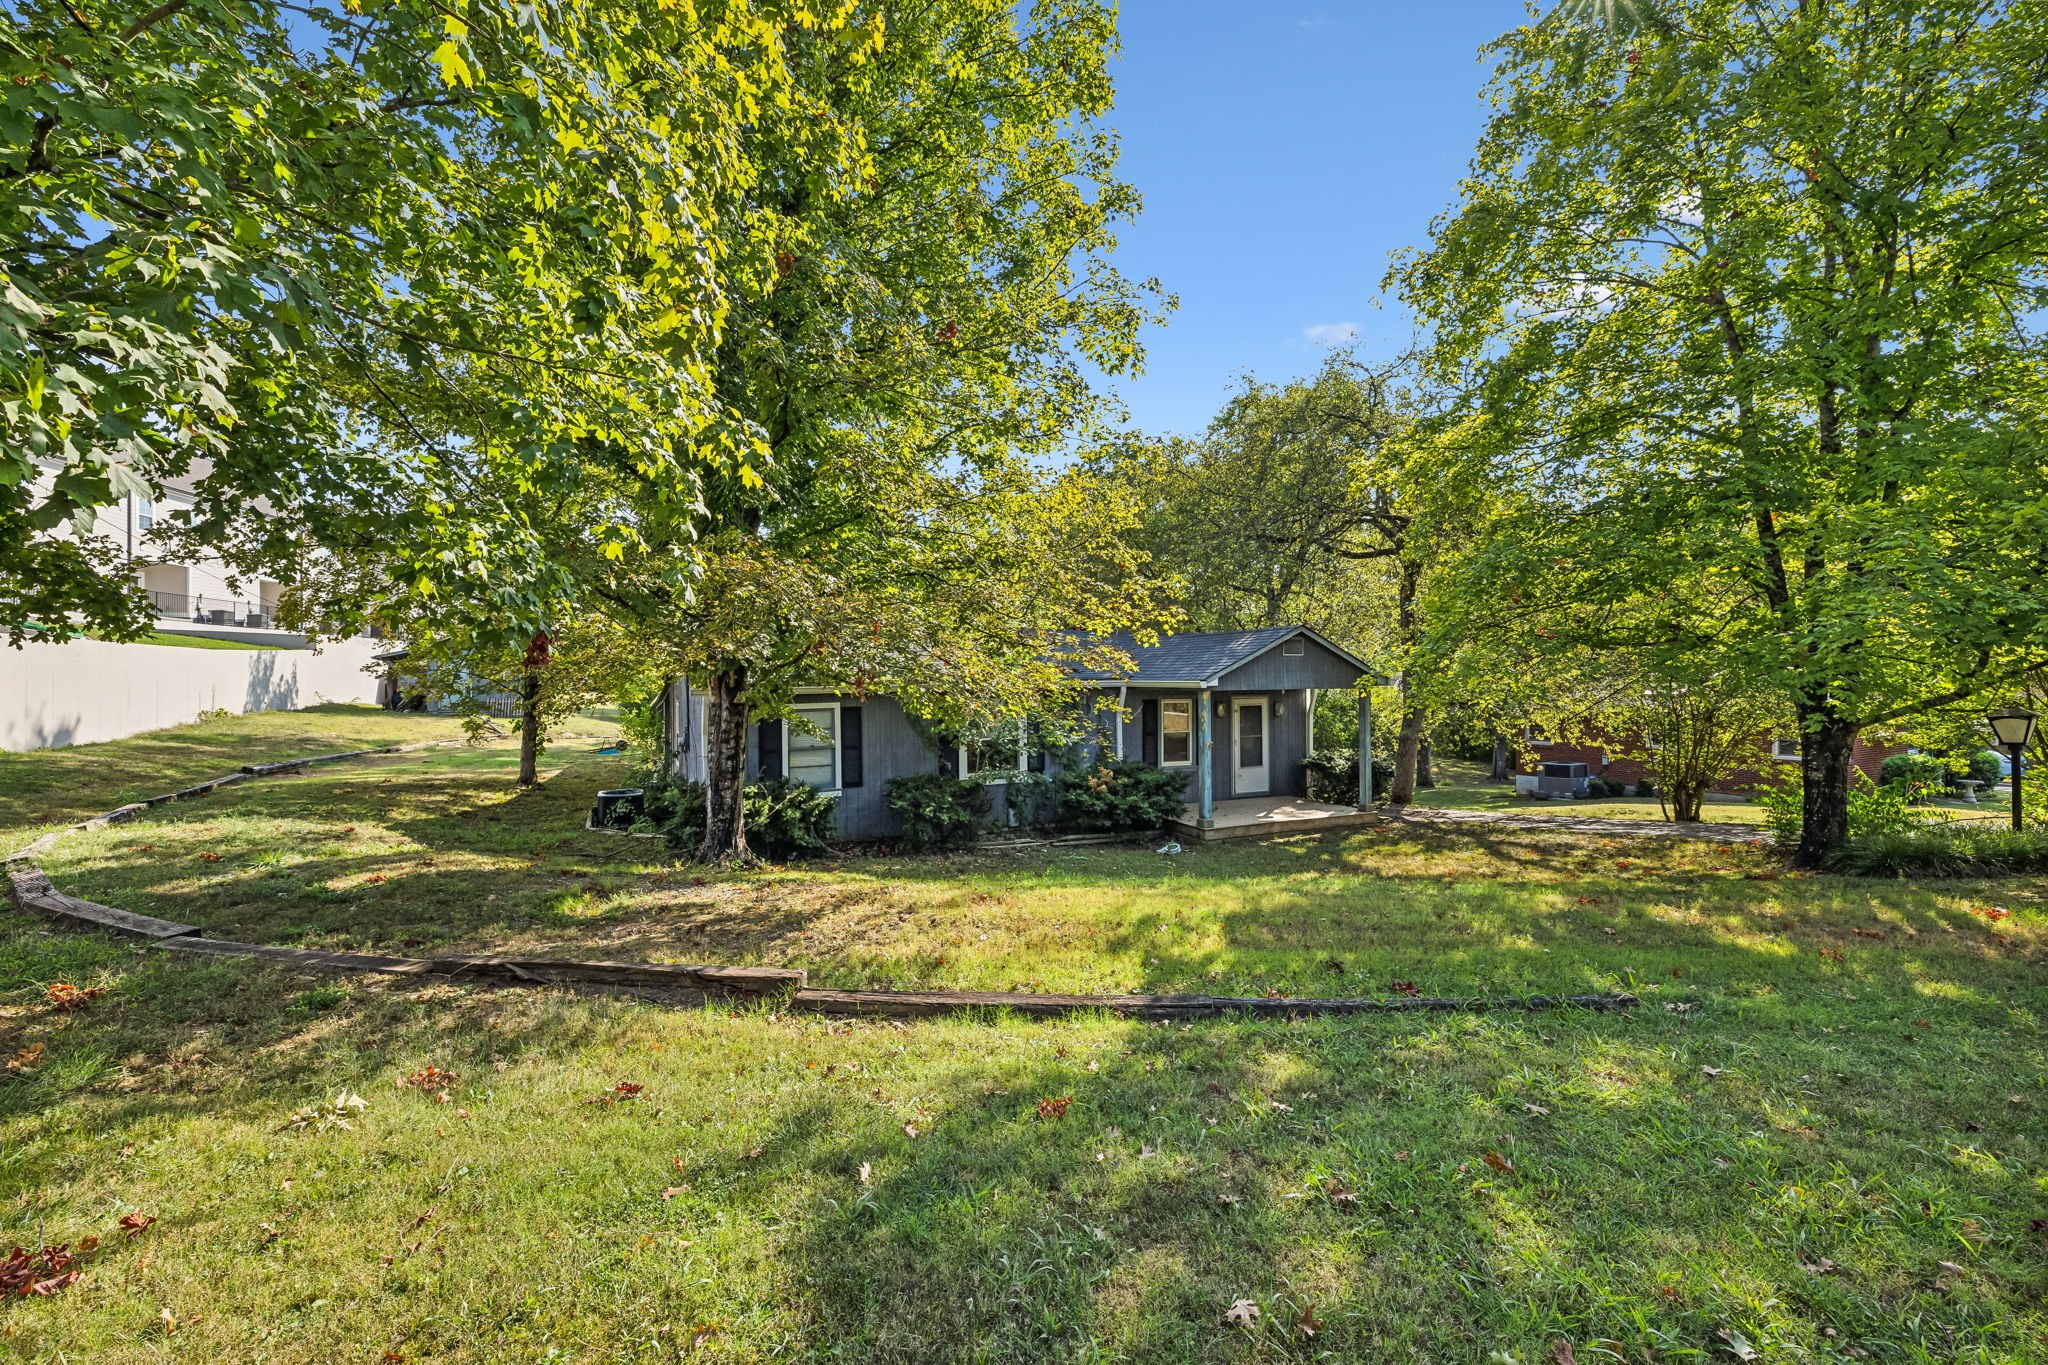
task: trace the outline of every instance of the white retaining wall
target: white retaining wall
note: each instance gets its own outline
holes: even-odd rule
[[[378,675],[369,669],[372,654],[390,643],[356,638],[324,645],[320,649],[218,650],[83,640],[0,649],[0,751],[22,751],[110,740],[194,721],[204,711],[223,709],[235,713],[294,709],[329,702],[375,702]]]

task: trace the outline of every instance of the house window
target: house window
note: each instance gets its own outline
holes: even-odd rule
[[[1797,737],[1781,737],[1772,739],[1772,753],[1775,760],[1783,762],[1796,762],[1802,759],[1802,741]]]
[[[139,532],[147,532],[152,528],[154,517],[154,506],[152,498],[137,498],[136,505],[136,527]]]
[[[1540,748],[1547,747],[1553,742],[1539,725],[1525,725],[1522,732],[1522,743],[1531,748]]]
[[[1175,700],[1163,700],[1160,705],[1161,727],[1161,766],[1193,766],[1193,702],[1185,699]]]
[[[785,726],[785,772],[790,780],[801,782],[821,790],[837,790],[839,786],[838,760],[839,746],[839,707],[833,705],[801,705],[793,708],[797,722]]]
[[[971,745],[959,744],[956,755],[957,771],[963,776],[984,773],[1008,773],[1028,771],[1042,765],[1034,763],[1034,751],[1031,745],[1028,722],[1019,721],[1014,739],[1007,735],[999,735]],[[991,778],[991,782],[1007,781],[1007,776]]]
[[[1299,657],[1305,655],[1305,641],[1298,637],[1283,642],[1281,654],[1290,657]]]

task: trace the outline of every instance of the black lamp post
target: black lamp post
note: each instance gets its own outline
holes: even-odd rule
[[[1986,717],[1998,745],[2008,751],[2012,764],[2011,784],[2012,824],[2015,831],[2022,829],[2022,783],[2024,750],[2031,739],[2038,717],[2036,712],[2020,707],[2006,707],[1990,713]]]

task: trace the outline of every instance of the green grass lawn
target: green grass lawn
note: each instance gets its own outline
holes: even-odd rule
[[[134,643],[171,647],[223,650],[258,650],[277,647],[219,637],[187,635],[160,631],[151,631],[138,638]]]
[[[1489,781],[1482,765],[1454,760],[1439,760],[1434,765],[1438,786],[1417,792],[1413,804],[1427,808],[1502,811],[1524,814],[1614,818],[1657,821],[1669,818],[1656,797],[1624,797],[1578,800],[1559,800],[1516,795],[1512,784]],[[1765,813],[1753,802],[1710,800],[1702,807],[1702,821],[1708,823],[1761,826]]]
[[[0,921],[0,1036],[40,1056],[0,1083],[0,1184],[12,1241],[106,1239],[73,1287],[0,1307],[0,1352],[38,1360],[989,1360],[1549,1362],[1560,1338],[1592,1360],[2026,1361],[2048,1357],[2048,906],[2038,882],[1917,884],[1785,876],[1755,848],[1406,825],[1159,855],[1141,847],[845,862],[726,875],[669,863],[651,843],[584,834],[582,808],[624,769],[580,739],[553,749],[542,789],[515,795],[508,749],[452,749],[249,785],[64,843],[44,864],[65,889],[266,942],[799,964],[830,984],[1366,994],[1635,988],[1637,1011],[1144,1025],[1110,1018],[862,1023],[620,997],[322,978],[176,956],[11,915]],[[347,1129],[285,1124],[345,1088],[366,1099]],[[46,1001],[57,980],[107,991],[72,1010]],[[399,1084],[430,1065],[454,1074],[438,1091]],[[130,1238],[115,1223],[131,1211],[160,1220]],[[1260,1309],[1250,1326],[1222,1319],[1238,1299]]]
[[[230,771],[243,764],[425,740],[461,737],[461,726],[455,719],[385,711],[370,705],[328,704],[305,709],[233,716],[146,733],[121,740],[22,753],[0,753],[0,852],[7,852],[46,828],[77,821],[141,797],[161,793]]]

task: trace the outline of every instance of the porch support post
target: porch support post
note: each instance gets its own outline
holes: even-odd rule
[[[1371,682],[1368,678],[1359,689],[1359,714],[1358,741],[1359,776],[1358,804],[1362,808],[1371,807],[1374,796],[1371,758],[1372,754],[1372,719]]]
[[[1200,828],[1213,828],[1214,806],[1212,751],[1213,747],[1213,704],[1211,692],[1205,688],[1199,692],[1198,749],[1199,756],[1198,775],[1198,811]]]

